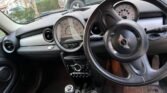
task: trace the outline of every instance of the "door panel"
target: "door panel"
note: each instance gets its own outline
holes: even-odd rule
[[[11,91],[15,83],[16,79],[16,69],[14,65],[6,56],[2,49],[2,43],[3,37],[5,34],[1,32],[1,29],[0,32],[0,93],[11,93]]]

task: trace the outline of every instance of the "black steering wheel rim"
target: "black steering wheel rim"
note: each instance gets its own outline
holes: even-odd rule
[[[139,75],[130,76],[133,78],[126,77],[128,78],[122,78],[114,75],[107,71],[101,66],[100,65],[94,55],[90,45],[90,31],[92,27],[91,27],[96,21],[94,17],[97,17],[97,14],[100,8],[101,7],[105,7],[105,4],[111,4],[111,1],[104,1],[94,12],[89,19],[85,29],[84,42],[84,49],[88,59],[89,59],[91,64],[94,69],[98,71],[101,75],[110,80],[118,84],[132,86],[137,86],[149,84],[162,79],[167,76],[167,71],[166,73],[167,68],[167,64],[165,64],[162,68],[158,70],[154,70],[149,66],[149,62],[146,54],[142,55],[142,57],[135,61],[142,61],[142,65],[144,65],[145,66],[143,72],[147,72],[146,76],[139,73]],[[163,11],[165,11],[167,10],[167,6],[162,2],[159,0],[144,0],[155,5],[161,9]],[[112,16],[115,20],[119,20],[118,16],[117,15],[115,12],[112,12],[113,15]],[[128,69],[129,69],[130,65],[127,65]],[[167,14],[165,12],[163,13]]]

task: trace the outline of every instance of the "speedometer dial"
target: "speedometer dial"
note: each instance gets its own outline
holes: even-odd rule
[[[79,49],[82,45],[83,39],[84,27],[82,22],[78,19],[74,17],[70,16],[64,16],[66,17],[62,17],[56,24],[54,28],[54,37],[57,44],[61,49],[67,52],[74,52]]]
[[[136,6],[130,2],[126,1],[123,1],[118,3],[114,6],[116,13],[117,11],[118,15],[124,19],[127,19],[136,21],[137,20],[139,16],[137,15],[139,14],[138,10]]]

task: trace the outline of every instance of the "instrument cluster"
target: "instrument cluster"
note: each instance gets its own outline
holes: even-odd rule
[[[61,49],[67,52],[72,52],[77,51],[81,47],[83,42],[84,28],[84,24],[79,18],[71,16],[65,16],[61,18],[56,23],[54,27],[54,38],[56,42],[60,49]]]
[[[139,17],[139,13],[138,9],[133,3],[126,1],[123,1],[116,3],[114,6],[115,11],[119,14],[118,15],[124,19],[127,19],[137,21]]]

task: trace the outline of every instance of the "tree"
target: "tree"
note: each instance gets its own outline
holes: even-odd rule
[[[32,8],[35,12],[35,16],[39,16],[40,15],[37,7],[36,2],[35,0],[31,0],[32,2],[31,7],[32,5]]]

